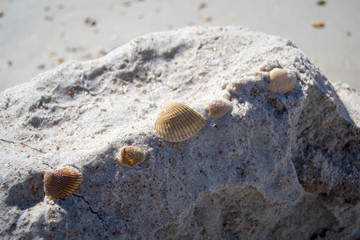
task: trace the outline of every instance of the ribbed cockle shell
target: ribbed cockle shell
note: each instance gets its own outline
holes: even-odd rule
[[[68,196],[74,193],[81,183],[82,181],[82,174],[76,170],[72,168],[62,168],[58,169],[45,170],[44,174],[44,189],[45,193],[48,197],[56,199],[56,198],[60,198]]]
[[[191,137],[205,126],[205,119],[197,112],[188,106],[182,103],[170,102],[166,103],[161,107],[155,123],[155,129],[162,139],[171,142],[177,142],[185,140]]]

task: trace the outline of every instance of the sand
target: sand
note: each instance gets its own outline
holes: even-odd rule
[[[21,0],[15,1],[5,0],[0,2],[0,90],[28,81],[38,74],[51,69],[70,60],[87,60],[97,58],[126,43],[135,37],[156,31],[160,31],[195,25],[214,25],[218,26],[237,25],[245,26],[252,30],[278,35],[293,40],[296,44],[325,75],[333,83],[341,81],[360,91],[360,83],[358,79],[360,68],[360,63],[357,59],[360,54],[360,30],[358,26],[359,18],[360,1],[354,0],[349,0],[345,2],[340,0],[321,1],[325,4],[319,4],[314,0],[295,1],[279,0],[231,1],[195,1],[191,0],[175,1],[150,0],[117,1],[113,0],[105,1],[90,0],[68,1],[55,0],[50,2],[45,0]],[[324,23],[322,27],[317,27],[313,25],[320,22]]]

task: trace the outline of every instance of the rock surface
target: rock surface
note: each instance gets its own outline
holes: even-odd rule
[[[278,37],[249,31],[240,27],[193,27],[169,32],[157,33],[138,38],[99,59],[86,62],[69,62],[52,71],[41,74],[30,82],[5,90],[0,97],[0,152],[1,170],[0,235],[2,239],[323,239],[355,239],[360,237],[359,140],[359,114],[355,104],[360,104],[359,94],[341,94],[347,90],[338,85],[338,94],[346,100],[344,105],[333,88],[320,72],[291,41]],[[183,102],[207,118],[205,127],[190,139],[175,144],[163,141],[155,134],[153,126],[160,106],[167,101]],[[43,195],[43,170],[71,164],[82,171],[83,182],[73,196],[53,201]],[[297,77],[297,87],[287,94],[272,94],[266,86],[268,72],[275,67],[293,70]],[[146,152],[146,161],[132,167],[123,167],[115,160],[121,148],[128,145],[141,146]],[[208,102],[220,98],[231,99],[232,111],[220,119],[210,119],[205,110]]]

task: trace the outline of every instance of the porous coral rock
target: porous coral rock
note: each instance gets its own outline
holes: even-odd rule
[[[355,108],[349,113],[332,86],[321,73],[291,41],[279,37],[250,31],[241,27],[190,27],[174,31],[157,33],[138,38],[99,59],[85,62],[68,62],[57,68],[39,75],[29,82],[6,90],[0,95],[0,160],[2,166],[0,170],[0,226],[2,239],[261,239],[355,239],[360,237],[359,174],[359,121],[351,118],[358,115]],[[232,113],[218,120],[207,119],[205,127],[188,140],[176,144],[160,140],[153,127],[160,106],[165,102],[172,101],[188,103],[202,115],[206,116],[206,105],[209,100],[224,97],[232,101]],[[73,165],[82,171],[83,181],[76,193],[66,198],[53,201],[43,196],[42,170],[59,165]],[[273,94],[267,90],[265,77],[272,68],[287,68],[297,75],[297,88],[286,94]],[[124,167],[114,161],[121,147],[126,145],[141,145],[147,153],[147,161],[129,168]],[[353,102],[359,103],[359,95],[353,94]]]

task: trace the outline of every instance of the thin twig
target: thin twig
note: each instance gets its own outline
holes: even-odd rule
[[[0,138],[0,142],[1,141],[12,144],[17,145],[25,146],[33,150],[37,151],[41,153],[45,153],[40,149],[38,149],[30,146],[24,143],[20,142],[15,142],[3,139]]]

